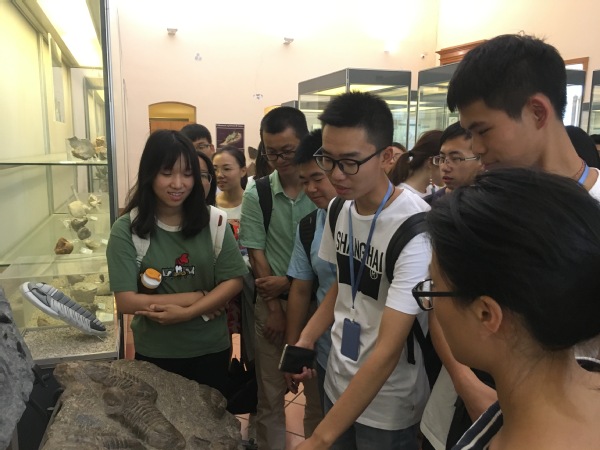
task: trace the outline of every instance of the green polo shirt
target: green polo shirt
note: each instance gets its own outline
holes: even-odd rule
[[[264,250],[266,258],[274,275],[279,276],[286,275],[294,245],[294,240],[298,222],[316,208],[315,204],[301,191],[295,200],[289,198],[284,192],[277,171],[274,171],[269,177],[273,202],[273,208],[268,233],[265,233],[263,218],[255,185],[253,185],[246,190],[243,197],[239,236],[241,245],[247,248]]]

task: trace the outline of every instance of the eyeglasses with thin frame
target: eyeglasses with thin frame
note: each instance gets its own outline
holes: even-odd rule
[[[463,162],[467,161],[478,160],[480,159],[480,155],[471,157],[449,156],[437,155],[432,158],[432,163],[437,166],[444,164],[457,165]]]
[[[211,145],[213,144],[203,143],[196,143],[195,145],[194,143],[194,148],[197,150],[203,151],[213,146]]]
[[[263,149],[262,154],[268,161],[276,161],[279,157],[283,160],[290,160],[294,157],[295,153],[295,150],[287,151],[276,153],[270,153]]]
[[[212,176],[209,172],[201,171],[200,176],[202,181],[206,181],[209,183],[213,182],[212,181]]]
[[[432,310],[434,306],[433,301],[434,297],[452,297],[456,296],[456,292],[445,292],[433,291],[433,279],[427,279],[418,283],[412,290],[412,294],[421,309],[427,311]]]
[[[341,172],[347,175],[354,175],[359,171],[360,166],[364,164],[387,148],[389,147],[387,146],[376,151],[367,157],[361,160],[357,160],[349,158],[336,159],[323,155],[323,146],[313,154],[316,164],[325,172],[332,172],[337,165]]]

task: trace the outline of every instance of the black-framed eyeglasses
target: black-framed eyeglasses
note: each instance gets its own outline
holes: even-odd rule
[[[287,151],[276,153],[270,153],[263,149],[262,153],[265,158],[269,161],[276,161],[279,157],[283,160],[290,160],[294,157],[295,153],[295,150]]]
[[[209,172],[201,171],[200,176],[202,181],[206,181],[209,183],[213,182],[212,181],[212,176]]]
[[[412,290],[412,294],[421,309],[426,311],[431,310],[434,308],[433,301],[434,297],[453,297],[457,295],[455,292],[445,292],[433,291],[433,279],[427,279],[418,283]]]
[[[332,172],[337,164],[341,172],[347,175],[352,175],[356,174],[361,166],[377,155],[389,146],[386,146],[376,151],[367,157],[361,160],[357,160],[349,158],[336,159],[323,155],[323,146],[313,154],[315,161],[320,168],[326,172]]]
[[[437,155],[432,158],[432,163],[437,166],[439,166],[445,163],[452,165],[457,165],[465,161],[480,160],[480,155],[471,157],[449,156]]]

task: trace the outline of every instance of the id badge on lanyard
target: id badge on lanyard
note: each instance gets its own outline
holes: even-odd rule
[[[352,299],[351,317],[344,319],[342,334],[341,354],[354,361],[357,361],[359,356],[361,327],[359,322],[356,321],[355,299],[364,270],[366,258],[370,250],[371,240],[374,232],[377,219],[393,192],[393,186],[390,181],[386,194],[382,200],[372,220],[365,248],[361,260],[356,279],[354,273],[354,249],[352,218],[352,207],[355,201],[352,201],[349,210],[349,262]]]

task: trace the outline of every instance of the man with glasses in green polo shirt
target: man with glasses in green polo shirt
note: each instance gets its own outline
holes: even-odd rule
[[[304,194],[297,170],[292,160],[300,140],[309,133],[304,113],[292,107],[279,107],[269,112],[261,122],[261,137],[264,144],[264,155],[275,172],[268,176],[272,208],[269,224],[266,228],[261,208],[256,183],[244,193],[240,225],[240,243],[248,249],[250,261],[255,278],[257,295],[255,310],[256,332],[256,373],[258,385],[257,429],[257,442],[259,450],[284,450],[286,445],[284,401],[287,385],[282,373],[278,370],[285,334],[285,310],[289,281],[286,275],[294,245],[295,234],[299,220],[316,208],[313,202]]]

